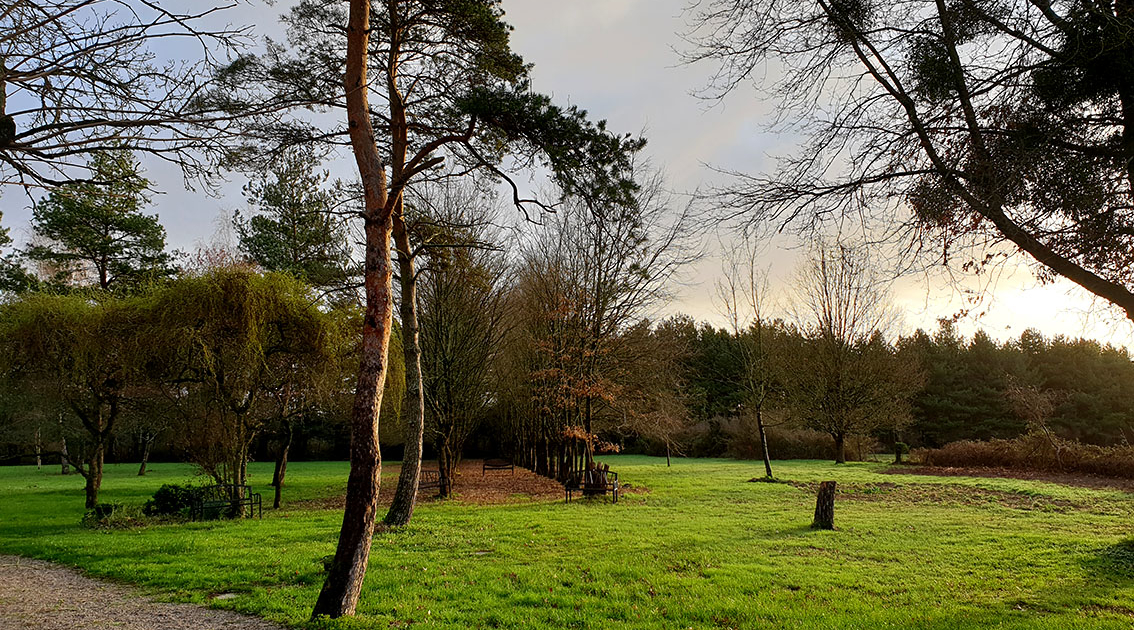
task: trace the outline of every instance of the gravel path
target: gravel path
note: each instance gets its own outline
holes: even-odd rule
[[[227,611],[213,610],[189,604],[158,603],[140,596],[134,589],[87,578],[72,570],[46,562],[18,557],[0,555],[0,630],[92,630],[108,628],[127,630],[281,630],[281,626]]]

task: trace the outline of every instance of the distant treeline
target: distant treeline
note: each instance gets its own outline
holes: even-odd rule
[[[938,447],[955,441],[1012,438],[1028,433],[1028,422],[1014,407],[1009,389],[1024,387],[1050,393],[1054,406],[1046,426],[1060,437],[1099,446],[1130,444],[1134,438],[1134,365],[1128,350],[1086,339],[1049,338],[1030,328],[1018,337],[1000,344],[981,330],[970,338],[960,335],[950,320],[942,320],[936,332],[919,331],[897,340],[893,350],[913,360],[924,375],[924,384],[912,395],[909,424],[894,431],[880,425],[873,436],[890,445],[897,439],[914,447]],[[690,452],[699,455],[728,455],[738,419],[743,417],[746,401],[743,339],[746,334],[683,320],[678,328],[689,350],[681,361],[690,427],[700,427],[691,433]],[[778,335],[800,335],[792,326],[777,326]],[[774,458],[779,457],[773,443],[769,448]]]

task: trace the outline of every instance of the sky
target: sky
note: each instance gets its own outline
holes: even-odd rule
[[[534,89],[552,95],[557,103],[578,105],[596,118],[607,119],[611,130],[644,134],[649,141],[645,153],[652,165],[663,170],[676,197],[729,182],[716,169],[757,173],[773,168],[776,156],[793,151],[798,138],[768,130],[776,102],[764,100],[754,88],[737,90],[722,101],[709,101],[695,96],[712,72],[711,66],[682,64],[680,52],[689,46],[678,35],[688,29],[684,0],[503,0],[508,21],[515,27],[512,47],[534,66]],[[967,335],[981,327],[996,339],[1014,338],[1030,326],[1050,335],[1084,336],[1134,348],[1134,333],[1128,321],[1065,280],[1041,287],[1019,258],[1007,265],[975,308],[966,302],[965,286],[936,273],[899,277],[891,290],[896,304],[903,314],[902,331],[936,328],[936,319],[971,310],[957,325]],[[218,197],[184,189],[180,174],[166,166],[145,161],[146,173],[160,191],[153,205],[167,229],[170,247],[188,250],[210,243],[223,232],[233,211],[245,205],[239,190],[246,178],[234,173]],[[715,296],[723,265],[718,251],[737,237],[726,227],[705,238],[706,255],[686,273],[672,300],[659,306],[653,317],[682,313],[723,326],[725,320]],[[805,244],[786,236],[764,246],[759,266],[767,268],[774,303],[786,313],[793,278]],[[291,4],[283,0],[267,10],[260,4],[240,7],[227,18],[235,23],[253,23],[259,34],[279,37],[280,27],[265,16]],[[8,190],[0,200],[4,226],[18,239],[27,237],[27,198]],[[344,155],[328,166],[334,176],[350,178],[354,160]],[[983,278],[968,282],[969,287],[986,282]]]

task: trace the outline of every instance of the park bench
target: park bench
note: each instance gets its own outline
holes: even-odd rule
[[[419,493],[424,490],[432,489],[437,490],[437,494],[440,494],[442,485],[440,472],[436,470],[422,470],[419,477],[418,490]]]
[[[483,477],[487,470],[509,470],[514,476],[514,466],[512,462],[504,459],[487,459],[483,461],[482,470],[482,475]]]
[[[609,466],[600,464],[586,470],[573,473],[564,484],[566,502],[570,502],[576,493],[581,493],[583,497],[604,496],[609,493],[612,497],[612,502],[617,503],[620,491],[620,486],[617,473],[609,470]]]
[[[200,488],[193,498],[190,507],[190,515],[192,520],[200,520],[222,516],[233,516],[245,514],[258,516],[262,518],[262,502],[260,493],[252,493],[248,485],[222,484]]]

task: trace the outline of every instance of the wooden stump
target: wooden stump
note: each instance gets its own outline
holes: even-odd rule
[[[820,483],[817,498],[814,519],[811,528],[816,529],[834,530],[834,526],[833,522],[834,516],[834,502],[836,490],[836,481],[825,481]]]

